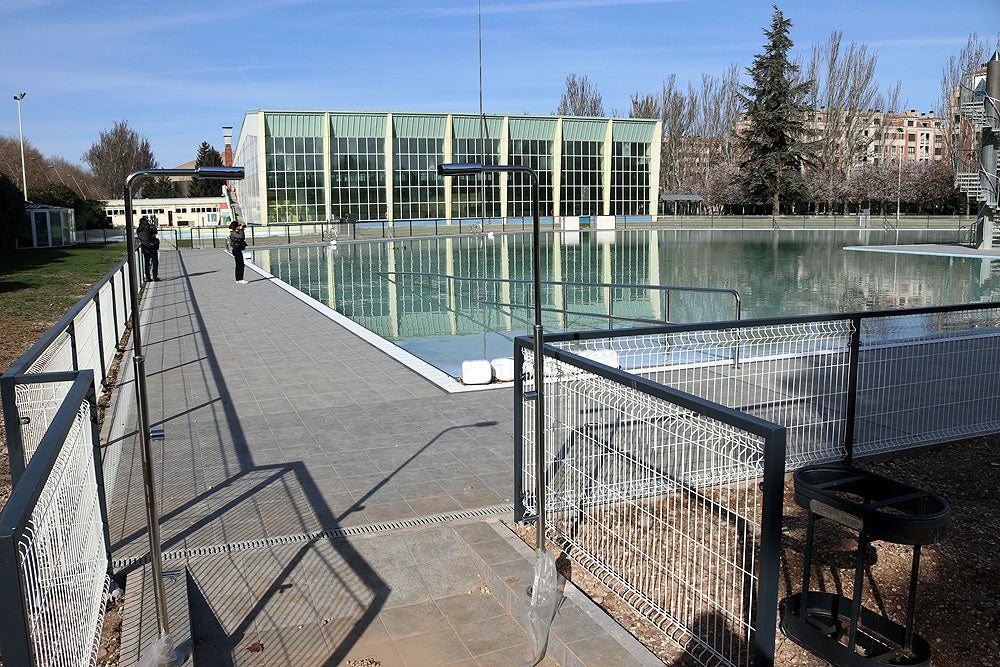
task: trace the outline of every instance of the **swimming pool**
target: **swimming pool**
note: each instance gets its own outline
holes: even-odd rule
[[[667,299],[655,291],[635,287],[611,290],[594,287],[599,283],[712,287],[737,290],[742,298],[743,319],[987,301],[1000,298],[1000,261],[985,259],[849,251],[844,247],[954,241],[954,231],[926,230],[684,230],[643,230],[563,235],[558,233],[542,234],[542,280],[575,284],[570,286],[545,285],[543,322],[547,332],[608,327],[609,308],[616,314],[615,326],[639,325],[643,320],[690,322],[734,319],[733,299],[724,294],[676,294]],[[512,338],[527,332],[530,324],[531,234],[480,235],[314,245],[254,250],[253,261],[272,275],[450,375],[460,377],[462,360],[512,356]]]

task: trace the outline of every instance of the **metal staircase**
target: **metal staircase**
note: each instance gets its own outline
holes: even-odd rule
[[[959,99],[959,112],[974,129],[976,135],[980,135],[986,129],[1000,134],[1000,118],[995,103],[986,94],[986,73],[985,69],[965,75],[965,83],[960,86]],[[987,203],[994,211],[997,207],[997,192],[996,179],[997,169],[1000,165],[1000,153],[990,176],[993,186],[986,189],[982,188],[980,175],[982,168],[979,157],[979,147],[975,146],[967,156],[960,155],[956,158],[955,173],[955,186],[974,200]]]
[[[224,187],[224,195],[226,199],[234,221],[241,222],[245,222],[242,213],[237,196],[235,191],[228,187]]]

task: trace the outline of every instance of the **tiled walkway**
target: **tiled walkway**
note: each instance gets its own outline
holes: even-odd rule
[[[251,270],[247,286],[234,283],[231,258],[220,251],[163,252],[159,283],[151,284],[143,303],[144,339],[152,428],[163,428],[166,438],[153,441],[165,568],[185,567],[189,576],[195,664],[346,665],[372,656],[382,665],[520,665],[530,659],[529,636],[507,610],[525,604],[532,564],[490,517],[510,518],[513,436],[513,397],[510,389],[449,394]],[[565,606],[555,624],[565,629],[543,664],[648,664],[652,659],[580,600],[580,607]],[[148,552],[140,468],[135,443],[127,441],[110,509],[112,546],[116,563],[129,563]],[[135,590],[126,590],[126,605],[137,609]],[[137,657],[123,654],[123,665]]]

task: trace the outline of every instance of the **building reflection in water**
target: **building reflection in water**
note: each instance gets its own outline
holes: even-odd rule
[[[660,230],[654,231],[555,233],[543,234],[542,279],[562,285],[546,284],[543,291],[544,325],[548,332],[607,328],[609,311],[616,316],[615,326],[629,326],[624,318],[663,321],[666,317],[675,322],[721,321],[734,318],[733,299],[725,294],[674,293],[667,299],[662,291],[636,287],[605,289],[598,284],[667,285],[735,289],[743,299],[743,318],[809,314],[984,301],[1000,299],[1000,263],[982,259],[845,251],[844,246],[941,241],[946,232],[922,230],[891,232],[873,230],[807,231]],[[512,356],[512,337],[529,332],[531,319],[531,234],[481,234],[254,250],[254,261],[263,269],[384,338],[393,341],[449,372],[464,359]]]

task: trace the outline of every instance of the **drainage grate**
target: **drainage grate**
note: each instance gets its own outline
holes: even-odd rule
[[[331,539],[392,531],[397,529],[429,525],[478,518],[494,516],[513,512],[513,506],[508,504],[457,512],[419,517],[397,521],[325,530],[308,533],[273,537],[188,549],[164,552],[160,555],[163,561],[183,559],[200,556],[223,554],[289,544],[301,543],[321,539]],[[149,554],[139,557],[133,557],[112,561],[112,569],[116,571],[139,564],[147,564],[150,559]]]

